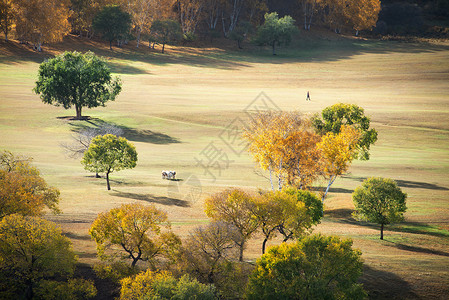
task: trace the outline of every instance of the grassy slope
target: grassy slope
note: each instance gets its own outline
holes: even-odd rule
[[[366,268],[363,280],[374,299],[444,299],[449,292],[448,192],[449,184],[446,173],[449,167],[449,45],[445,43],[405,43],[369,41],[326,37],[318,38],[305,35],[289,49],[280,49],[278,57],[272,57],[269,50],[250,48],[240,53],[230,49],[169,48],[166,56],[143,48],[136,52],[132,47],[111,51],[102,45],[70,38],[66,42],[49,49],[50,53],[56,53],[70,46],[82,51],[90,49],[109,58],[113,71],[123,77],[124,89],[117,101],[83,113],[92,117],[91,123],[69,120],[74,112],[42,104],[32,92],[38,66],[45,56],[32,53],[17,44],[0,42],[0,147],[33,157],[36,165],[50,183],[61,190],[63,215],[47,217],[59,223],[71,238],[82,262],[91,263],[95,262],[94,245],[86,233],[97,213],[126,202],[154,203],[168,213],[176,231],[185,236],[191,228],[208,221],[202,210],[202,200],[210,193],[227,186],[269,188],[268,181],[255,173],[254,164],[248,154],[236,155],[219,139],[220,132],[236,117],[244,117],[243,110],[262,90],[282,109],[314,113],[329,105],[339,102],[355,103],[365,108],[379,134],[379,140],[372,150],[372,159],[367,162],[355,162],[347,175],[337,180],[326,203],[326,217],[316,231],[350,237],[363,252]],[[66,158],[59,145],[70,140],[71,133],[83,126],[91,126],[103,121],[122,125],[138,149],[139,163],[135,169],[113,174],[112,191],[107,193],[104,180],[95,179],[83,169],[78,161]],[[392,177],[408,194],[407,223],[387,228],[385,242],[378,241],[378,227],[355,222],[351,217],[352,204],[350,192],[368,176]],[[214,182],[194,161],[210,142],[222,149],[232,161]],[[183,181],[167,183],[159,178],[161,169],[174,169]],[[260,242],[256,241],[247,249],[246,256],[252,259],[259,256]],[[200,185],[193,182],[193,178],[199,178],[202,193],[199,200],[188,198],[188,194]],[[311,92],[312,102],[304,101],[307,90]]]

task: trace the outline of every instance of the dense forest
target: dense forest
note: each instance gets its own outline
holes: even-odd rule
[[[443,33],[443,38],[447,33],[446,22],[449,16],[449,0],[386,1],[374,0],[351,1],[347,0],[286,0],[282,1],[266,0],[84,0],[0,0],[0,28],[6,40],[12,36],[24,43],[32,43],[36,50],[40,51],[42,43],[60,41],[64,35],[70,33],[90,38],[97,35],[110,42],[117,41],[119,46],[124,42],[133,39],[137,39],[137,46],[143,41],[163,43],[179,40],[190,41],[197,39],[213,39],[221,37],[230,38],[238,40],[250,35],[253,30],[262,24],[266,13],[277,12],[281,18],[287,15],[296,20],[296,25],[303,30],[309,30],[314,27],[323,27],[338,33],[344,32],[357,35],[361,32],[366,35],[417,35],[430,34],[434,36]]]

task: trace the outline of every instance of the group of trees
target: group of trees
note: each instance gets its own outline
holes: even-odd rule
[[[364,159],[369,159],[369,148],[377,139],[377,133],[374,129],[370,129],[370,119],[364,115],[364,110],[356,105],[339,103],[324,109],[321,114],[310,117],[302,115],[296,112],[276,112],[260,113],[253,115],[250,123],[242,135],[249,143],[249,151],[263,170],[268,170],[271,186],[274,191],[273,176],[277,177],[279,191],[285,184],[293,185],[302,190],[309,188],[311,184],[320,178],[324,178],[327,182],[326,188],[322,195],[323,201],[336,178],[347,171],[353,159],[357,158]]]
[[[11,32],[22,42],[32,42],[37,50],[41,51],[41,43],[60,41],[64,35],[70,32],[91,37],[95,34],[99,34],[112,45],[114,39],[120,43],[135,37],[138,47],[142,39],[163,44],[167,42],[167,36],[164,32],[170,31],[170,41],[180,39],[183,35],[186,41],[195,37],[199,31],[203,37],[225,36],[239,41],[251,32],[251,28],[262,24],[264,14],[271,11],[266,0],[125,0],[31,0],[0,0],[0,29],[7,39]],[[315,19],[320,22],[328,25],[337,31],[346,26],[356,30],[371,29],[376,23],[380,7],[380,0],[368,0],[350,1],[346,0],[330,1],[304,0],[295,2],[287,14],[297,16],[298,20],[304,19],[304,28],[308,30]],[[293,23],[294,19],[290,18],[287,23]]]
[[[69,239],[62,235],[61,229],[54,223],[40,218],[46,208],[58,214],[59,191],[55,188],[48,186],[36,168],[32,166],[28,158],[16,156],[6,150],[0,154],[0,298],[5,299],[88,299],[96,296],[96,290],[92,281],[73,278],[76,260],[77,260]]]
[[[126,204],[98,215],[89,232],[97,244],[98,257],[104,262],[95,267],[100,275],[116,279],[121,285],[120,299],[188,299],[192,295],[205,299],[278,299],[283,298],[308,299],[313,296],[318,299],[364,299],[367,295],[357,281],[362,272],[361,252],[352,248],[352,241],[330,236],[309,235],[310,227],[320,222],[322,205],[319,198],[311,192],[288,188],[281,191],[252,193],[233,188],[212,195],[205,202],[205,212],[212,219],[210,223],[193,229],[187,238],[182,240],[172,232],[165,213],[150,205]],[[263,254],[255,266],[244,261],[243,252],[249,239],[257,236],[263,236],[262,250]],[[272,247],[265,253],[266,242],[278,234],[282,235],[284,244]],[[129,268],[118,267],[124,260],[132,261]],[[296,243],[284,243],[289,240],[296,240]]]

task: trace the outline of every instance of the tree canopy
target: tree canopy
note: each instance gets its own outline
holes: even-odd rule
[[[353,200],[355,207],[355,215],[358,219],[376,223],[381,225],[381,230],[380,239],[383,239],[383,233],[384,225],[401,221],[404,219],[403,215],[406,210],[406,201],[407,195],[401,191],[401,190],[392,179],[376,177],[372,177],[367,179],[363,182],[361,187],[356,188],[353,194]]]
[[[101,106],[105,106],[105,102],[114,100],[121,90],[121,83],[119,78],[112,78],[110,71],[104,60],[100,58],[91,52],[83,53],[66,51],[62,54],[58,55],[54,58],[44,61],[39,67],[38,76],[38,80],[33,91],[38,94],[44,103],[63,106],[66,110],[74,106],[76,110],[76,119],[82,119],[81,111],[83,107],[91,108]]]
[[[56,224],[36,217],[24,216],[15,214],[4,217],[0,222],[0,299],[16,298],[33,299],[37,287],[41,284],[44,279],[50,279],[57,275],[62,276],[69,276],[74,273],[76,258],[72,249],[70,240],[66,237],[62,235],[61,230]]]
[[[110,48],[112,51],[112,43],[114,40],[123,39],[128,35],[131,28],[131,15],[120,8],[120,6],[114,5],[107,5],[100,10],[93,20],[92,24],[93,28],[101,33],[103,38],[109,41]]]
[[[179,238],[170,231],[170,226],[167,220],[167,215],[152,205],[148,206],[137,204],[124,204],[105,213],[100,213],[90,228],[89,233],[96,243],[98,256],[104,260],[108,259],[112,260],[117,257],[121,257],[120,252],[125,252],[128,257],[132,259],[131,266],[134,268],[139,261],[146,261],[154,265],[158,256],[169,257],[171,253],[180,243]],[[119,253],[113,250],[117,245],[120,249]],[[161,230],[165,227],[165,231]]]
[[[351,125],[361,131],[361,136],[360,136],[357,144],[358,150],[358,158],[362,160],[369,160],[369,154],[370,146],[376,142],[378,134],[376,130],[370,127],[370,119],[364,113],[364,109],[354,104],[350,104],[338,103],[323,109],[321,113],[321,119],[317,114],[313,119],[313,124],[316,130],[319,134],[324,135],[330,132],[337,134],[343,129],[342,125]]]
[[[58,189],[49,186],[41,176],[39,170],[30,164],[30,159],[17,156],[8,151],[4,151],[0,153],[0,219],[8,215],[16,214],[36,216],[43,214],[45,206],[55,213],[60,213],[58,206],[60,193]]]
[[[123,169],[130,169],[135,167],[137,163],[137,153],[134,145],[127,141],[125,138],[116,136],[111,134],[107,134],[102,136],[98,136],[92,139],[88,149],[85,153],[81,162],[84,166],[86,170],[98,173],[104,172],[106,173],[107,189],[110,190],[109,174],[113,172],[122,170]]]
[[[246,293],[246,299],[355,299],[365,299],[367,295],[357,280],[362,275],[363,265],[361,258],[361,252],[352,248],[352,241],[348,239],[344,240],[334,236],[311,235],[291,244],[284,243],[278,246],[271,247],[258,261],[255,269],[250,277]]]
[[[288,45],[290,42],[293,34],[297,29],[294,24],[295,20],[289,16],[285,16],[280,19],[276,12],[271,13],[265,13],[265,22],[258,28],[255,39],[255,42],[260,45],[269,45],[272,47],[272,51],[273,55],[276,55],[275,47],[284,44]]]
[[[154,41],[162,45],[162,52],[164,54],[165,44],[176,41],[181,40],[182,36],[181,28],[178,22],[168,19],[164,20],[157,20],[153,22],[150,29],[151,35]]]

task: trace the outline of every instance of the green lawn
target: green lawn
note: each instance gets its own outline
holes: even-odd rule
[[[304,113],[315,113],[327,106],[340,102],[353,103],[364,107],[379,135],[378,143],[372,149],[370,162],[356,161],[345,176],[336,181],[326,202],[326,216],[316,231],[353,238],[355,246],[362,250],[366,265],[363,280],[373,299],[445,299],[449,293],[449,181],[447,177],[449,164],[449,43],[437,42],[406,43],[345,38],[315,38],[305,34],[289,48],[280,48],[278,57],[271,56],[269,50],[248,46],[241,52],[228,47],[222,49],[212,48],[169,47],[165,56],[143,47],[136,52],[131,46],[111,52],[94,42],[79,41],[73,37],[67,42],[49,49],[56,52],[66,48],[68,44],[81,51],[92,49],[97,53],[108,57],[112,70],[123,79],[123,90],[115,102],[108,103],[106,108],[84,109],[83,114],[91,117],[90,122],[69,120],[76,112],[43,104],[32,91],[39,64],[46,55],[23,51],[24,46],[0,44],[0,75],[0,148],[32,157],[47,181],[61,190],[61,216],[46,215],[48,219],[58,222],[71,239],[82,263],[95,262],[95,248],[86,231],[98,213],[127,202],[153,203],[167,212],[175,230],[184,237],[194,227],[207,221],[202,205],[205,196],[229,186],[238,186],[246,188],[269,188],[269,183],[247,153],[235,154],[220,137],[227,138],[227,125],[246,120],[244,109],[263,91],[281,110],[298,110]],[[84,126],[94,126],[102,121],[122,126],[138,151],[138,167],[111,175],[112,191],[107,192],[105,179],[96,179],[84,170],[80,162],[66,157],[59,144],[70,141],[72,133]],[[392,177],[408,195],[408,210],[405,223],[386,228],[385,241],[379,241],[379,229],[371,224],[355,222],[351,216],[352,206],[351,191],[369,176]],[[213,169],[215,181],[196,162],[211,142],[229,157],[229,166],[221,170]],[[245,253],[247,259],[259,257],[260,241],[254,240]],[[177,171],[180,181],[170,182],[161,179],[160,172],[165,169]],[[304,101],[308,90],[312,98],[311,102]]]

